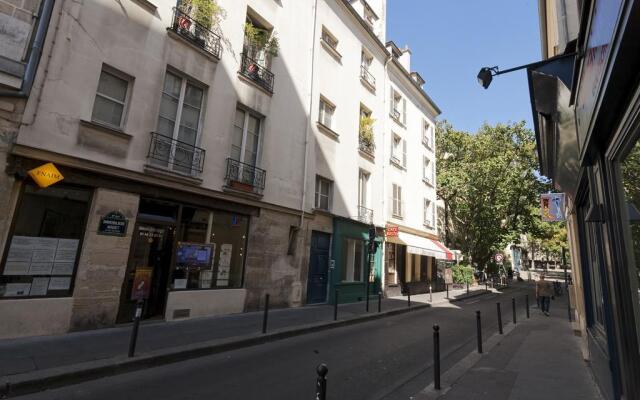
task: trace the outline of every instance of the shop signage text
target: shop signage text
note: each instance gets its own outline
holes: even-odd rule
[[[541,194],[541,211],[542,221],[547,222],[559,222],[565,220],[564,212],[565,206],[565,193],[548,193],[546,194]]]
[[[104,235],[121,236],[126,236],[128,221],[122,213],[116,211],[112,211],[102,217],[99,226],[98,230],[98,234]]]
[[[386,237],[397,237],[398,235],[398,228],[397,226],[393,226],[391,227],[386,227]]]
[[[33,179],[38,186],[42,188],[45,188],[54,184],[64,179],[64,177],[56,167],[53,163],[48,163],[28,171],[29,176]]]

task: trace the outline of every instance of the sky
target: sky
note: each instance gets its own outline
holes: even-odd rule
[[[443,112],[437,119],[447,119],[456,129],[474,132],[485,122],[489,124],[526,121],[529,128],[533,127],[527,80],[524,70],[494,77],[490,87],[486,91],[478,84],[476,76],[482,66],[498,66],[505,69],[541,60],[537,0],[387,0],[387,40],[393,40],[401,49],[407,44],[411,50],[411,69],[420,73],[426,83],[424,88]]]

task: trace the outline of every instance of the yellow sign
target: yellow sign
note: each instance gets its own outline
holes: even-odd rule
[[[31,177],[37,184],[40,188],[45,188],[60,181],[64,179],[63,175],[60,172],[53,163],[48,163],[41,166],[28,171],[28,173]]]

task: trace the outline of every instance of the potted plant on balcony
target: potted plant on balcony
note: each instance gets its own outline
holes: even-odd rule
[[[245,40],[245,54],[253,60],[247,66],[247,71],[251,73],[253,71],[257,72],[259,69],[257,65],[251,65],[256,62],[268,68],[268,61],[269,57],[277,57],[279,52],[279,41],[276,32],[256,27],[251,22],[247,21],[244,26]]]
[[[375,148],[373,128],[375,121],[370,115],[361,114],[359,124],[359,136],[360,148],[372,155]]]
[[[191,0],[181,0],[177,8],[178,10],[176,21],[177,24],[176,27],[179,31],[188,32],[191,26],[191,21],[190,17],[192,10],[193,5]]]

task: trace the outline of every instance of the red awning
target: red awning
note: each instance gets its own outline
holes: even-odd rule
[[[455,259],[453,253],[443,244],[439,241],[432,239],[430,239],[432,242],[446,254],[446,259],[449,260],[453,260]]]

